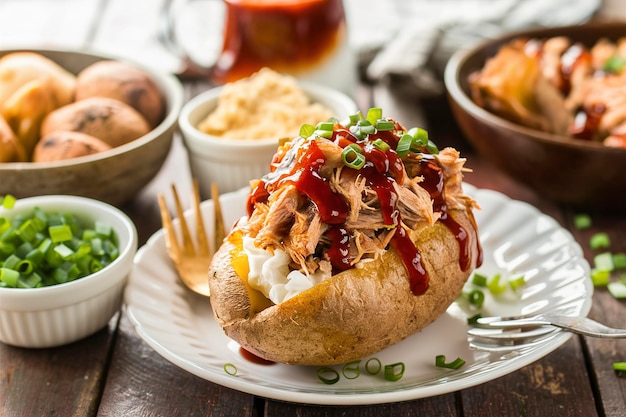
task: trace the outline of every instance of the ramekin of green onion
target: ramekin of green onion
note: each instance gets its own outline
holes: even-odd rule
[[[137,247],[137,232],[134,224],[122,211],[108,204],[88,198],[63,195],[53,195],[18,199],[14,204],[10,196],[0,197],[0,323],[0,341],[20,347],[51,347],[65,344],[81,339],[103,328],[120,307],[124,289]]]

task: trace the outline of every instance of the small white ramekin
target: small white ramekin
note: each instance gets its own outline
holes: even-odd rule
[[[217,183],[221,193],[234,191],[248,185],[250,180],[259,178],[269,171],[271,160],[278,147],[278,138],[258,139],[243,139],[232,140],[220,138],[203,132],[197,128],[200,122],[216,108],[222,87],[217,87],[198,95],[183,106],[179,119],[179,125],[188,154],[192,175],[199,180],[201,194],[203,198],[210,198],[211,183]],[[342,119],[356,112],[358,108],[354,101],[346,95],[336,90],[324,86],[302,82],[298,84],[312,101],[319,103],[330,109],[334,117]]]
[[[53,347],[70,343],[90,335],[104,327],[118,310],[122,301],[122,296],[137,248],[137,232],[134,224],[121,210],[100,201],[82,197],[61,195],[52,195],[19,199],[11,210],[0,208],[0,213],[9,218],[20,212],[30,211],[36,206],[45,211],[59,211],[73,213],[86,221],[100,220],[113,228],[118,239],[120,255],[115,261],[101,270],[88,276],[66,283],[33,289],[19,288],[0,288],[0,341],[15,346],[33,348]]]

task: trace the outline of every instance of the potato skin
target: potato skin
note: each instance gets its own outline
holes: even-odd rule
[[[424,294],[416,296],[411,292],[406,271],[400,257],[392,250],[388,250],[380,259],[363,263],[362,267],[341,272],[304,292],[282,303],[269,307],[254,315],[250,314],[250,301],[246,284],[238,277],[231,264],[234,245],[228,238],[215,255],[209,273],[212,309],[225,334],[236,341],[245,349],[262,358],[281,363],[322,366],[343,363],[371,355],[419,331],[439,317],[458,296],[477,261],[478,251],[473,251],[471,267],[464,272],[459,265],[460,249],[455,237],[446,226],[438,222],[433,225],[424,225],[410,234],[421,254],[423,263],[429,275],[429,288]],[[450,210],[449,214],[470,234],[470,248],[477,248],[478,237],[472,215],[463,210]]]
[[[165,111],[165,102],[157,85],[148,73],[127,63],[116,61],[101,61],[89,66],[79,73],[77,77],[76,96],[77,101],[96,96],[113,98],[123,102],[136,109],[148,122],[153,129],[163,118]]]
[[[93,97],[69,104],[53,111],[44,119],[41,129],[41,137],[45,137],[56,131],[74,131],[84,133],[95,137],[114,147],[125,144],[148,133],[150,128],[145,118],[129,105],[114,99],[102,97]]]
[[[83,133],[70,131],[55,131],[39,141],[34,151],[33,158],[33,162],[45,162],[69,159],[93,154],[105,151],[111,149],[111,146],[99,139]]]

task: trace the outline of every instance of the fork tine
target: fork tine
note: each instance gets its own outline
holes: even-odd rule
[[[204,255],[208,256],[211,254],[209,249],[207,236],[204,224],[204,222],[200,205],[201,203],[200,197],[198,180],[194,178],[193,181],[193,202],[195,214],[196,222],[196,238],[198,246],[198,255]]]
[[[176,257],[180,257],[180,247],[177,240],[174,230],[171,217],[167,208],[163,194],[159,192],[158,196],[158,200],[160,211],[162,223],[163,227],[165,231],[166,245],[168,246],[170,253]]]
[[[225,237],[225,229],[219,196],[218,184],[212,182],[211,188],[211,192],[214,209],[214,239],[213,246],[215,252],[218,249],[222,243]]]
[[[180,224],[181,230],[183,247],[183,251],[188,254],[194,254],[195,250],[189,229],[186,222],[181,202],[178,195],[177,190],[174,184],[171,186],[174,197],[177,214]]]

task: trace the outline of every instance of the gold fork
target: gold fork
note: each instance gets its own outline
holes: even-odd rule
[[[178,241],[169,212],[167,208],[163,194],[159,192],[158,199],[163,227],[165,231],[165,240],[168,253],[175,266],[182,281],[188,288],[197,293],[208,297],[210,293],[208,283],[208,269],[213,253],[221,244],[225,236],[225,230],[219,200],[218,186],[212,183],[211,191],[214,210],[214,223],[213,252],[209,246],[200,206],[200,201],[198,181],[193,179],[193,205],[195,213],[196,241],[197,245],[194,244],[175,185],[172,183],[172,192],[174,197],[177,214],[180,223],[182,246]]]

